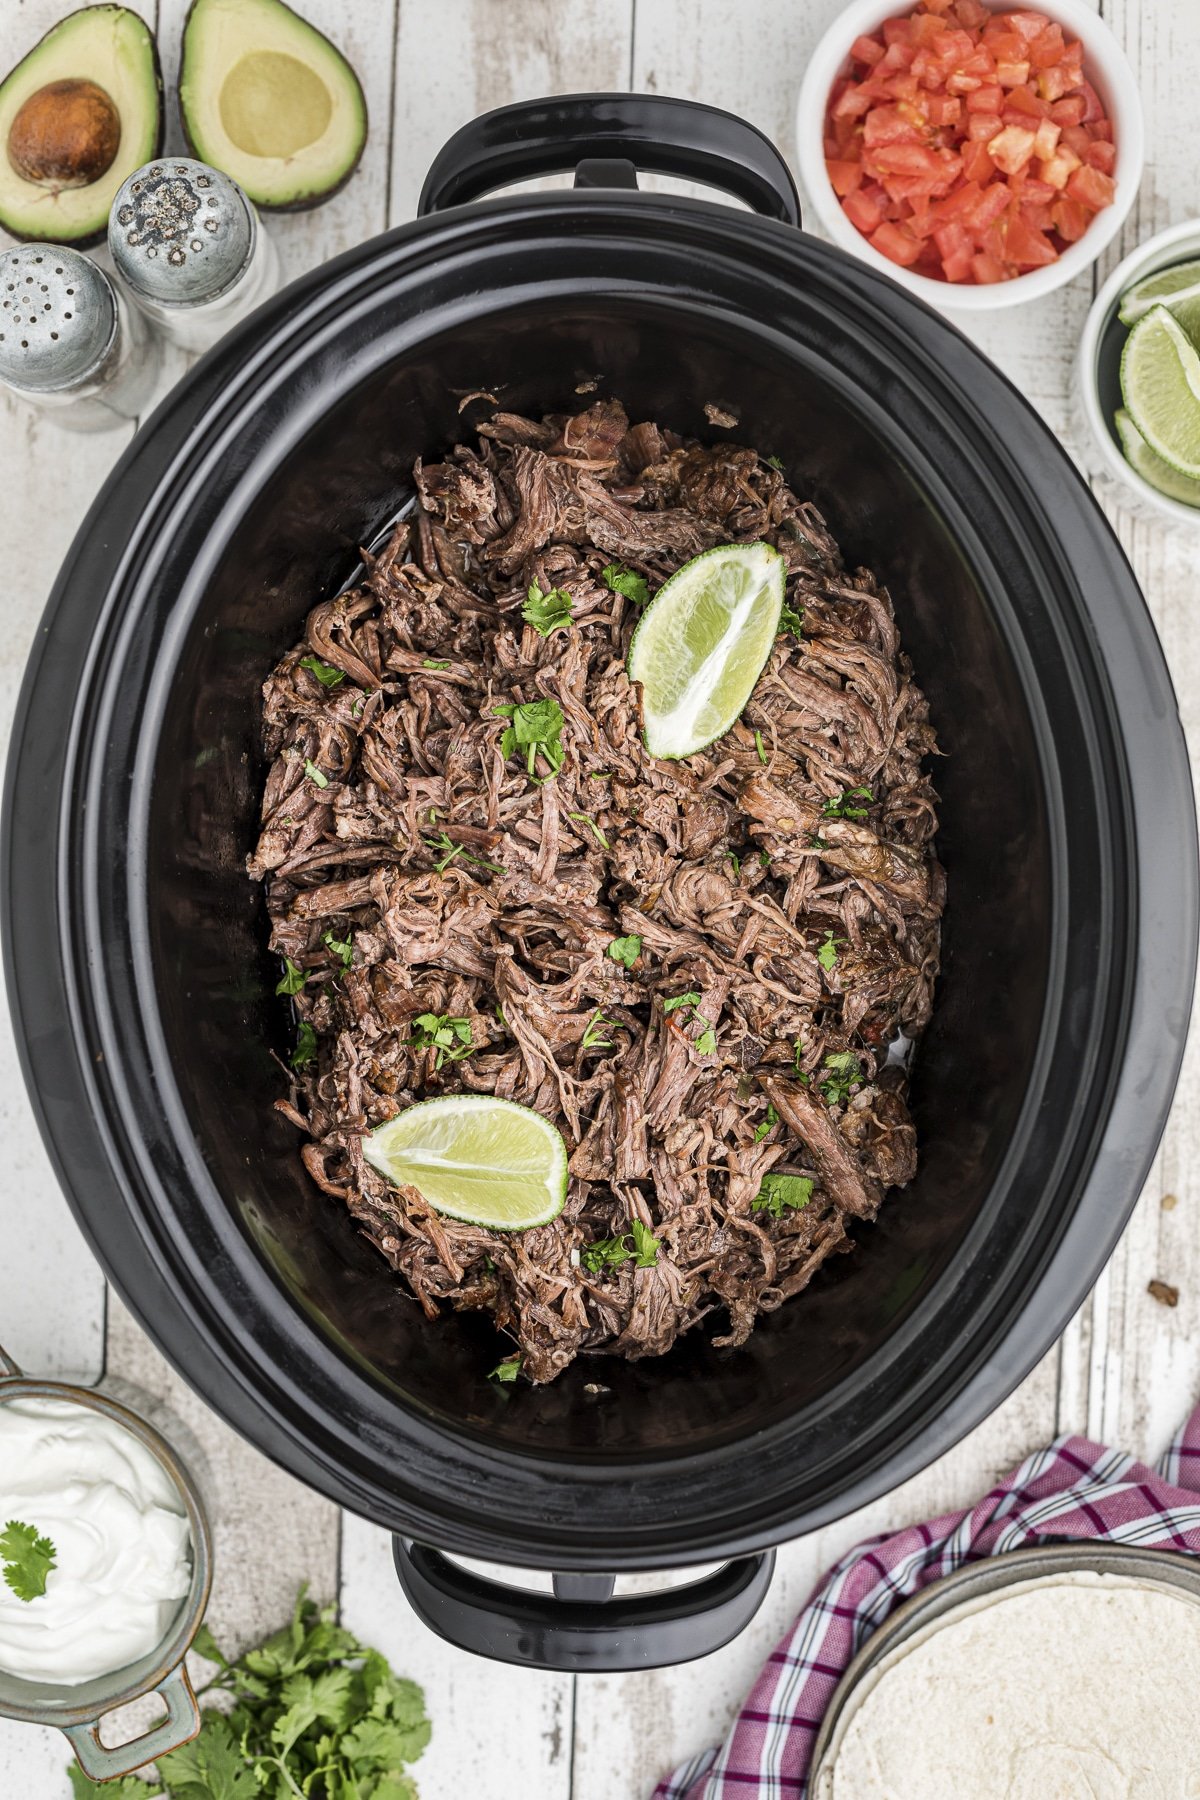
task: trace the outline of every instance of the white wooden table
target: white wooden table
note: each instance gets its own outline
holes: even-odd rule
[[[30,1114],[5,1015],[0,1029],[0,1339],[29,1371],[95,1380],[107,1369],[169,1398],[205,1445],[214,1473],[218,1571],[210,1618],[218,1637],[244,1644],[278,1625],[303,1578],[320,1598],[339,1597],[345,1621],[425,1686],[435,1737],[417,1771],[425,1800],[462,1792],[487,1800],[632,1800],[676,1759],[721,1735],[758,1666],[824,1567],[860,1536],[969,1502],[1025,1453],[1061,1430],[1077,1429],[1153,1457],[1200,1390],[1200,1117],[1194,1040],[1162,1149],[1132,1222],[1095,1291],[1054,1349],[1009,1401],[955,1450],[883,1501],[781,1552],[773,1589],[757,1621],[733,1646],[697,1665],[634,1676],[569,1678],[491,1666],[445,1647],[413,1619],[394,1582],[387,1535],[308,1492],[233,1436],[174,1376],[106,1287],[60,1195]],[[634,88],[707,100],[746,115],[790,153],[794,99],[810,45],[840,9],[840,0],[298,0],[302,11],[343,45],[365,84],[372,125],[364,163],[347,188],[323,209],[269,221],[287,272],[294,275],[412,214],[424,171],[445,137],[477,111],[552,91]],[[71,436],[0,398],[0,608],[0,729],[6,741],[21,674],[57,564],[127,435]],[[1139,72],[1147,112],[1148,162],[1140,199],[1107,266],[1149,233],[1200,211],[1195,174],[1196,83],[1200,76],[1200,13],[1195,0],[1103,0],[1102,9]],[[1087,277],[1043,301],[970,328],[1067,442],[1071,358],[1094,287]],[[1200,740],[1200,601],[1193,572],[1200,544],[1114,514],[1163,636],[1188,730]],[[66,1800],[65,1745],[57,1734],[0,1722],[0,1794],[19,1800]],[[4,0],[0,7],[0,66],[7,68],[69,7],[68,0]],[[174,134],[173,87],[186,0],[142,0],[158,34]],[[1155,1276],[1180,1288],[1178,1309],[1168,1310],[1146,1291]]]

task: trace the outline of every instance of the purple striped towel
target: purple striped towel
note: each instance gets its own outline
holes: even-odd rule
[[[856,1546],[827,1574],[767,1662],[723,1746],[701,1752],[657,1786],[656,1800],[805,1800],[814,1739],[837,1682],[856,1652],[898,1604],[966,1563],[1052,1539],[1106,1540],[1127,1545],[1200,1553],[1200,1408],[1196,1409],[1156,1470],[1081,1437],[1063,1437],[1028,1458],[968,1512],[950,1514]]]

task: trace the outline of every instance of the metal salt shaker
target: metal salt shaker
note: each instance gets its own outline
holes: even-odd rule
[[[109,216],[108,241],[115,268],[146,315],[169,337],[189,350],[204,350],[272,293],[278,284],[278,257],[254,210],[237,183],[219,171],[191,158],[159,158],[132,173],[117,191]]]
[[[29,243],[0,251],[0,380],[18,396],[69,429],[96,431],[131,422],[147,406],[159,371],[159,349],[135,309],[123,301],[102,269],[78,251],[45,243]]]

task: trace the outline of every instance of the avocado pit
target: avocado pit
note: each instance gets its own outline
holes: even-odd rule
[[[21,179],[51,190],[85,187],[100,179],[114,163],[121,141],[121,119],[110,95],[92,80],[78,78],[52,81],[30,95],[14,116],[8,137],[7,154],[11,167]]]

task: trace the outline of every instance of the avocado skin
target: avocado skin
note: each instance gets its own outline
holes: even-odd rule
[[[79,250],[93,247],[107,240],[108,208],[96,228],[81,234],[58,233],[55,238],[47,239],[17,229],[9,221],[4,202],[4,189],[9,167],[4,147],[0,145],[0,229],[19,242],[46,242],[59,241]],[[161,64],[157,39],[154,32],[139,14],[135,14],[144,26],[149,40],[154,105],[157,124],[150,161],[162,155],[165,121]],[[77,9],[56,22],[6,73],[0,83],[0,93],[14,74],[42,50],[48,41],[60,32],[65,25],[85,14],[108,13],[133,9],[112,5],[99,5]],[[83,76],[89,71],[81,70]]]
[[[370,119],[361,82],[349,59],[339,49],[338,54],[353,78],[358,93],[363,123],[362,139],[354,156],[344,170],[332,183],[286,201],[273,201],[251,195],[256,210],[283,213],[305,212],[314,209],[341,192],[356,172],[362,160],[370,130]],[[190,154],[199,160],[205,160],[204,153],[193,138],[183,100],[184,82],[188,67],[188,37],[195,13],[204,6],[205,0],[191,0],[185,19],[181,40],[181,55],[177,95],[177,107],[182,130]],[[324,37],[321,32],[282,0],[272,0],[272,4],[280,11],[291,15]]]

